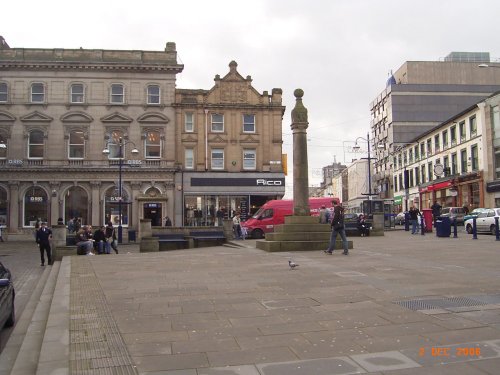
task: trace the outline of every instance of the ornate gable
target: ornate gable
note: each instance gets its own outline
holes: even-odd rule
[[[140,123],[162,123],[166,124],[170,121],[168,117],[161,113],[157,112],[149,112],[143,114],[136,119]]]
[[[8,112],[0,111],[0,123],[4,124],[5,123],[12,123],[16,120],[15,116],[14,116]]]
[[[237,72],[237,64],[234,60],[229,65],[230,69],[229,73],[221,79],[219,75],[216,75],[215,80],[215,85],[209,92],[207,96],[207,103],[249,104],[258,104],[262,102],[261,96],[251,85],[252,80],[250,76],[244,78]]]
[[[189,133],[191,134],[183,135],[182,140],[182,142],[197,142],[197,134],[193,134]]]
[[[130,123],[134,120],[132,118],[123,114],[116,112],[115,113],[105,116],[100,119],[101,122],[106,123],[123,123],[125,122]]]
[[[254,137],[251,135],[247,135],[247,136],[241,139],[240,142],[241,143],[259,143],[259,140]]]
[[[40,112],[36,111],[33,112],[21,117],[21,121],[26,122],[50,122],[54,119],[53,118]]]
[[[60,120],[63,122],[68,123],[89,123],[94,121],[94,120],[91,116],[84,112],[78,111],[73,111],[65,114],[61,116]]]
[[[208,140],[211,143],[227,143],[227,140],[226,140],[219,135],[215,135],[217,136],[214,136]]]

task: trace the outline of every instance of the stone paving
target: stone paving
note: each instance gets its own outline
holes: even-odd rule
[[[127,246],[117,255],[72,258],[62,269],[68,269],[69,320],[60,319],[69,337],[68,372],[51,370],[47,361],[39,375],[54,373],[89,374],[200,375],[311,375],[371,373],[376,374],[497,374],[500,362],[500,242],[490,235],[480,235],[478,241],[461,232],[458,239],[438,238],[433,235],[413,236],[403,231],[393,231],[382,237],[354,238],[354,248],[347,257],[338,252],[328,256],[321,251],[269,253],[255,249],[253,241],[240,241],[241,248],[217,247],[140,254],[136,245]],[[61,351],[60,343],[46,341],[42,352]],[[293,271],[287,266],[290,258],[300,265]]]

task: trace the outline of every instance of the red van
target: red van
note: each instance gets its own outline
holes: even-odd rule
[[[293,214],[293,200],[270,200],[263,205],[253,216],[246,221],[241,223],[242,226],[246,228],[248,238],[249,237],[259,239],[264,237],[265,233],[273,232],[276,225],[284,224],[284,217]],[[331,209],[333,207],[332,202],[334,200],[340,202],[339,198],[310,198],[309,201],[311,216],[319,216],[320,209],[323,205],[327,208]]]

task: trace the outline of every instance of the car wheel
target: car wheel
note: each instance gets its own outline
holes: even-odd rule
[[[495,225],[491,225],[490,230],[490,231],[492,235],[496,235],[496,229]]]
[[[259,229],[255,229],[252,233],[252,237],[255,239],[261,239],[265,236],[264,235],[263,231]]]
[[[10,327],[14,326],[15,322],[15,313],[14,300],[14,296],[12,302],[12,307],[11,312],[8,319],[7,320],[5,324],[5,327]]]
[[[468,234],[472,234],[473,230],[471,225],[469,224],[468,223],[466,227],[466,231]]]

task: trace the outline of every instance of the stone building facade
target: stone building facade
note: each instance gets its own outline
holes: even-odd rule
[[[176,74],[183,70],[183,65],[177,63],[177,55],[174,43],[167,43],[165,51],[133,51],[6,48],[0,50],[0,139],[8,146],[0,156],[1,173],[0,182],[0,219],[12,233],[31,230],[39,219],[55,224],[60,217],[66,222],[73,217],[81,218],[82,224],[102,225],[109,220],[118,225],[119,216],[118,207],[122,206],[122,223],[125,228],[137,226],[139,218],[150,218],[159,225],[162,217],[174,212],[174,176],[176,171],[175,150],[175,114],[172,104],[175,99]],[[122,194],[120,197],[118,186],[120,163],[122,167]],[[140,151],[136,157],[130,151],[135,148]],[[103,154],[104,149],[111,151],[108,155]]]
[[[10,48],[5,42],[0,48],[0,141],[8,147],[0,149],[0,225],[6,225],[10,233],[31,232],[39,219],[54,224],[61,218],[66,222],[73,217],[80,218],[82,224],[101,225],[110,220],[116,225],[122,222],[125,239],[129,229],[137,228],[141,219],[151,219],[153,226],[163,225],[164,216],[169,216],[177,227],[185,224],[216,225],[212,214],[220,208],[248,208],[267,199],[281,197],[284,193],[284,176],[281,160],[281,125],[284,108],[281,104],[281,89],[274,89],[270,96],[266,91],[261,96],[251,85],[251,77],[243,78],[236,72],[236,63],[230,65],[230,73],[222,79],[216,77],[216,85],[210,90],[176,90],[176,75],[183,71],[183,65],[178,63],[175,43],[167,43],[164,51],[42,49]],[[202,216],[188,222],[186,207],[201,210]],[[233,195],[239,199],[229,199]]]
[[[183,225],[221,225],[222,219],[231,217],[233,213],[239,211],[243,220],[254,212],[268,200],[282,198],[285,192],[285,178],[282,161],[282,120],[285,108],[282,104],[282,89],[274,88],[271,93],[265,91],[261,94],[253,88],[251,76],[243,77],[237,70],[237,63],[233,60],[229,65],[229,72],[223,77],[215,75],[214,86],[208,90],[196,90],[180,89],[176,90],[175,110],[177,126],[176,141],[177,145],[176,154],[181,170],[176,177],[178,201],[184,203],[177,207],[176,218],[182,218]]]

